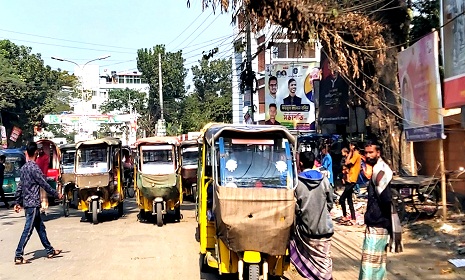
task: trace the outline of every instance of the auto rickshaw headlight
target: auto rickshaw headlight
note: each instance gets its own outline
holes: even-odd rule
[[[20,182],[20,177],[15,177],[15,182]]]

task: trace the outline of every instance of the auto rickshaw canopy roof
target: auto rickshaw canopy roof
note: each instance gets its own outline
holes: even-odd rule
[[[73,144],[64,144],[59,146],[60,150],[71,150],[76,149],[76,144],[72,143]]]
[[[197,142],[198,144],[197,140],[184,140],[186,141],[182,141],[180,145],[182,146],[180,147],[186,147],[197,146]]]
[[[256,134],[271,133],[279,133],[289,140],[292,145],[296,144],[295,143],[295,138],[288,129],[282,126],[272,125],[244,125],[232,124],[212,123],[208,123],[202,130],[202,135],[198,139],[199,143],[205,139],[208,144],[212,145],[215,140],[219,138],[221,134],[228,131],[232,132]]]
[[[76,144],[76,149],[77,149],[84,145],[86,146],[91,145],[98,145],[105,144],[111,146],[117,146],[121,145],[121,140],[117,138],[110,137],[106,137],[106,138],[97,139],[93,140],[83,141]]]
[[[25,159],[26,157],[26,151],[25,149],[17,148],[10,148],[6,149],[0,149],[0,155],[11,156],[19,156]]]
[[[168,144],[178,146],[180,145],[180,142],[178,138],[173,136],[156,136],[154,137],[150,137],[138,139],[136,142],[136,146],[144,145],[157,144]]]

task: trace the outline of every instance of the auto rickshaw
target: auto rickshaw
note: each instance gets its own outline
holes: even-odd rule
[[[49,156],[49,163],[47,172],[46,179],[50,186],[58,192],[61,192],[61,186],[59,178],[60,178],[60,161],[61,153],[59,148],[53,141],[46,139],[41,139],[37,141],[37,144],[41,144],[43,148],[45,154]],[[48,203],[55,203],[56,201],[54,197],[46,192],[45,190],[41,189],[42,207],[44,209],[48,208]],[[49,198],[44,200],[45,197]]]
[[[3,182],[1,182],[3,190],[7,199],[10,200],[14,199],[15,191],[16,193],[17,186],[20,181],[20,174],[21,176],[20,170],[22,166],[26,163],[26,158],[25,151],[20,149],[0,149],[0,155],[5,155],[6,159],[4,165],[5,166],[4,173],[4,178]]]
[[[197,212],[198,218],[198,238],[200,242],[200,265],[203,272],[208,268],[216,268],[220,274],[238,273],[239,279],[243,279],[244,273],[248,274],[250,280],[267,279],[271,276],[282,276],[289,266],[289,252],[288,247],[291,230],[295,216],[294,189],[297,185],[297,173],[292,154],[295,139],[286,128],[281,126],[263,125],[246,126],[226,124],[208,124],[203,130],[198,142],[202,147],[199,167]]]
[[[181,162],[181,173],[183,192],[186,198],[188,197],[194,202],[197,191],[197,174],[199,153],[198,149],[198,145],[196,140],[187,140],[182,142],[180,148],[182,161]]]
[[[60,182],[62,187],[63,199],[63,209],[65,217],[69,217],[69,210],[70,204],[77,208],[78,204],[78,193],[79,189],[76,187],[75,180],[74,166],[75,162],[76,144],[65,144],[60,146],[61,157],[60,160]]]
[[[78,209],[84,212],[86,218],[96,224],[98,223],[98,214],[105,210],[117,209],[120,217],[123,215],[123,202],[124,198],[123,185],[122,152],[122,148],[120,139],[108,137],[105,138],[80,142],[76,144],[75,173],[75,178],[76,186],[79,190],[78,194],[79,198]]]
[[[139,219],[142,222],[152,215],[156,217],[156,222],[159,227],[163,226],[167,214],[170,214],[176,220],[182,219],[180,208],[183,199],[182,194],[182,184],[180,179],[179,140],[175,137],[151,137],[139,139],[136,143],[137,153],[137,158],[135,167],[136,179],[136,199],[140,210]]]

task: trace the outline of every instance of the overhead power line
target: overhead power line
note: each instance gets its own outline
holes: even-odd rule
[[[172,49],[177,49],[193,35],[210,17],[213,13],[213,10],[208,16],[194,31],[185,39],[179,44],[175,47]]]
[[[131,50],[135,50],[132,48],[122,47],[110,45],[99,44],[86,42],[80,41],[71,40],[58,38],[40,35],[33,34],[15,31],[3,29],[0,29],[0,31],[2,31],[17,34],[26,35],[41,38],[56,40],[60,41],[76,43],[83,44],[91,45],[96,46],[108,47],[113,48]]]
[[[202,11],[190,24],[186,26],[186,28],[171,41],[169,43],[168,42],[166,46],[170,45],[172,43],[176,40],[190,28],[197,20],[198,19],[199,19],[202,14]]]

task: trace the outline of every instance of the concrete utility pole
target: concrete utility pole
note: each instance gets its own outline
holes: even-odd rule
[[[160,102],[161,116],[161,120],[164,120],[163,102],[162,84],[162,77],[161,60],[161,53],[158,54],[159,64],[159,98]]]
[[[248,112],[250,115],[250,123],[254,125],[254,85],[255,77],[254,73],[252,69],[252,60],[251,37],[251,24],[249,15],[244,8],[245,21],[246,27],[245,33],[246,31],[246,41],[247,45],[246,54],[246,65],[245,70],[242,74],[241,77],[243,85],[245,85],[244,100],[244,106],[248,108]],[[249,121],[246,122],[249,123]]]

